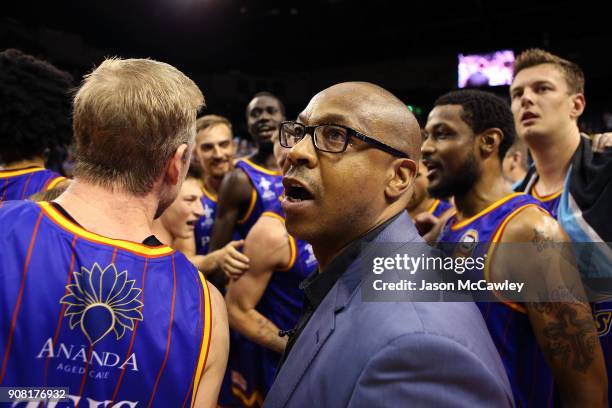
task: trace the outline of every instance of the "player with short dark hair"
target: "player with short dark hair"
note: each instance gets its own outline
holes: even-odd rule
[[[581,287],[577,271],[559,278],[560,271],[550,267],[560,259],[560,253],[553,250],[541,253],[533,250],[532,246],[542,242],[568,243],[568,239],[563,230],[537,200],[526,194],[512,192],[503,178],[501,164],[503,156],[515,137],[512,113],[504,100],[487,92],[472,90],[453,91],[437,99],[428,117],[426,127],[428,137],[422,147],[423,159],[428,169],[429,191],[433,196],[453,196],[457,213],[446,222],[439,238],[440,246],[449,255],[474,258],[487,257],[484,268],[475,270],[473,274],[466,274],[465,279],[501,282],[507,280],[531,283],[544,281],[548,284],[565,284],[579,296]],[[588,303],[581,297],[567,299],[517,303],[506,300],[501,294],[496,302],[477,302],[504,363],[518,406],[551,406],[554,398],[553,378],[558,383],[562,404],[581,406],[603,406],[607,401],[606,376],[601,350],[595,340],[597,335]],[[530,243],[519,255],[514,257],[503,256],[516,243]],[[555,331],[558,326],[565,329]]]
[[[70,91],[73,85],[71,76],[48,63],[15,49],[8,49],[0,53],[0,121],[0,207],[5,200],[23,200],[36,193],[49,190],[66,181],[65,177],[45,168],[46,157],[50,151],[67,146],[72,140]]]
[[[267,92],[263,92],[256,95],[249,103],[246,110],[248,130],[259,150],[250,157],[237,160],[235,168],[225,176],[219,190],[216,216],[210,243],[210,250],[218,249],[229,243],[233,234],[236,230],[241,238],[245,238],[248,232],[258,219],[271,205],[276,203],[282,190],[281,177],[273,153],[272,137],[277,133],[280,122],[285,118],[283,104],[277,97]],[[227,275],[233,278],[239,277],[244,271],[226,271]]]

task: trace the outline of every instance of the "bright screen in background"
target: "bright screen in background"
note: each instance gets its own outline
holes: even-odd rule
[[[458,88],[470,87],[489,86],[510,85],[512,80],[512,66],[515,58],[513,50],[503,50],[487,54],[483,54],[467,55],[459,54],[458,77]]]

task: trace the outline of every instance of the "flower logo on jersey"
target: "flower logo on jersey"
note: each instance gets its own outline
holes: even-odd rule
[[[599,336],[603,336],[607,335],[610,331],[611,324],[612,320],[612,310],[602,310],[594,313],[594,317],[598,334]]]
[[[127,271],[118,272],[114,264],[109,265],[103,269],[95,262],[90,270],[81,266],[81,272],[73,272],[74,283],[67,286],[68,293],[59,301],[67,306],[64,316],[70,316],[69,326],[72,330],[79,324],[81,329],[92,345],[99,341],[113,330],[117,340],[122,338],[126,329],[133,330],[135,320],[144,320],[141,312],[143,305],[138,298],[142,290],[134,287],[135,280],[128,280]]]

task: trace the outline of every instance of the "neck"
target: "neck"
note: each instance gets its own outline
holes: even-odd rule
[[[580,143],[580,133],[578,127],[575,125],[570,129],[565,130],[561,129],[558,134],[552,135],[547,139],[548,143],[528,143],[538,175],[538,193],[542,195],[547,195],[561,190],[572,158]]]
[[[157,210],[158,203],[153,193],[149,193],[143,196],[136,196],[119,189],[108,188],[76,178],[62,195],[55,200],[80,224],[87,230],[106,237],[137,242],[141,242],[152,234],[152,223]]]
[[[407,210],[412,218],[416,217],[415,216],[424,212],[428,212],[431,207],[434,203],[436,199],[435,199],[431,197],[425,197],[417,206],[412,209]]]
[[[172,246],[173,242],[174,242],[174,238],[171,233],[162,223],[161,216],[153,221],[152,227],[152,231],[156,238],[158,238],[164,245]]]
[[[508,186],[501,173],[501,169],[490,168],[483,170],[481,178],[476,182],[468,192],[462,195],[455,195],[454,199],[454,203],[457,210],[457,221],[470,218],[502,198],[512,193],[512,191]]]
[[[223,177],[220,178],[211,176],[204,176],[203,181],[205,189],[210,193],[217,195],[222,181]]]
[[[265,145],[260,145],[256,153],[253,154],[249,159],[255,163],[269,170],[276,171],[280,171],[276,162],[271,146]]]
[[[44,158],[40,157],[30,159],[17,161],[18,162],[13,162],[4,166],[5,170],[11,170],[24,168],[29,167],[45,167],[45,162]]]
[[[399,209],[394,206],[387,207],[375,220],[369,227],[356,227],[351,232],[348,228],[344,228],[340,236],[321,236],[315,241],[310,241],[314,254],[319,266],[319,273],[323,272],[328,265],[352,243],[358,240],[396,215],[401,211],[405,211],[405,205]],[[368,214],[363,214],[362,217],[366,218]]]

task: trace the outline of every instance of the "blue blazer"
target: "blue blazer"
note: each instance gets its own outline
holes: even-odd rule
[[[342,275],[318,307],[298,338],[277,376],[265,400],[264,407],[389,407],[422,406],[426,407],[487,406],[504,407],[513,405],[512,392],[503,365],[479,311],[473,302],[448,303],[436,302],[363,302],[360,295],[361,275],[359,257]],[[379,234],[373,243],[396,242],[423,242],[406,212],[398,217]]]

